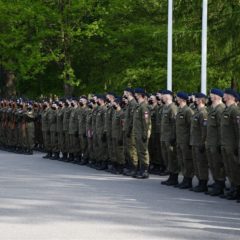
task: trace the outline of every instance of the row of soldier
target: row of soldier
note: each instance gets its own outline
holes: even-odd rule
[[[34,147],[39,149],[43,147],[47,154],[44,158],[59,160],[90,166],[99,170],[106,170],[115,174],[122,174],[138,178],[149,178],[149,172],[170,176],[161,184],[177,187],[181,189],[189,189],[195,192],[204,192],[212,196],[219,196],[229,199],[240,199],[240,117],[239,94],[232,89],[227,89],[223,91],[219,89],[212,89],[209,98],[200,92],[190,96],[184,92],[178,92],[175,98],[172,91],[162,90],[155,94],[148,95],[143,89],[139,88],[134,89],[126,88],[122,97],[116,97],[114,93],[109,92],[105,95],[95,95],[90,98],[83,96],[79,98],[64,98],[57,101],[27,102],[20,100],[2,100],[0,111],[0,142],[3,149],[21,153],[32,154]],[[199,181],[198,186],[192,187],[192,180],[195,175]],[[226,177],[231,182],[231,188],[225,189]],[[208,185],[210,171],[214,181],[213,185]],[[183,180],[179,182],[179,173],[183,174]]]

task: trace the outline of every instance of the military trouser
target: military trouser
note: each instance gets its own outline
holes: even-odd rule
[[[44,149],[48,152],[52,151],[51,150],[51,144],[50,135],[50,131],[43,131],[43,135]]]
[[[177,144],[177,156],[179,167],[180,168],[182,173],[184,177],[191,178],[193,177],[194,173],[193,161],[192,159],[191,146],[190,146],[187,144]]]
[[[93,133],[92,140],[92,147],[93,151],[92,154],[92,160],[96,161],[98,157],[98,149],[99,149],[97,136],[96,133]]]
[[[125,131],[123,134],[123,140],[124,154],[125,163],[126,163],[128,167],[130,162],[129,150],[128,152],[127,137]]]
[[[194,170],[195,174],[199,180],[208,180],[208,163],[205,151],[201,152],[199,146],[192,146],[192,154],[194,166]]]
[[[21,147],[25,149],[27,148],[27,124],[25,123],[24,122],[21,126],[20,131],[21,129],[20,133]]]
[[[112,137],[110,133],[107,133],[107,143],[108,155],[108,159],[112,162],[116,162],[116,156],[114,155],[113,148],[113,141]]]
[[[171,145],[170,142],[161,142],[161,149],[162,155],[164,162],[165,165],[170,173],[178,173],[179,171],[177,159],[176,152],[176,146]]]
[[[103,142],[102,139],[102,135],[101,133],[96,135],[97,137],[97,153],[96,158],[97,162],[107,162],[108,158],[107,146],[107,142]]]
[[[89,159],[92,160],[94,160],[94,156],[93,145],[93,139],[91,135],[88,135],[87,140],[87,150],[88,154],[87,154]]]
[[[63,132],[64,144],[62,150],[63,153],[69,153],[70,145],[70,137],[68,132],[66,131]]]
[[[231,183],[232,183],[237,186],[239,186],[240,184],[240,164],[238,160],[238,156],[235,156],[234,154],[234,150],[233,146],[222,146],[221,149],[224,165],[226,173]]]
[[[80,148],[83,160],[84,159],[88,159],[88,140],[86,134],[81,134],[80,136],[79,134],[80,144]]]
[[[112,151],[115,157],[115,163],[122,165],[126,164],[125,163],[124,154],[124,148],[122,142],[120,144],[120,141],[116,138],[112,138]]]
[[[129,136],[126,137],[126,149],[125,149],[127,153],[126,153],[129,158],[129,166],[132,167],[136,168],[138,165],[138,161],[136,151],[136,147],[135,138],[133,134],[134,133],[131,133],[129,138]]]
[[[17,142],[16,139],[15,132],[15,128],[11,128],[11,137],[10,144],[12,147],[16,147]]]
[[[152,133],[149,140],[149,145],[148,145],[150,160],[150,164],[158,165],[159,166],[163,165],[162,155],[161,154],[161,150],[160,143],[161,145],[160,138],[160,134],[158,133]]]
[[[34,127],[35,130],[34,131],[35,139],[34,140],[35,144],[39,144],[40,145],[42,144],[42,140],[41,137],[42,139],[41,124],[39,122],[35,122]]]
[[[51,151],[53,152],[57,152],[57,146],[58,144],[57,139],[58,141],[57,132],[55,131],[50,131],[50,139]]]
[[[144,142],[141,135],[135,135],[134,138],[135,146],[134,157],[132,157],[136,160],[134,160],[135,164],[137,162],[139,167],[141,168],[143,165],[148,166],[149,166],[149,154],[148,147],[149,139],[148,139],[145,141]]]
[[[59,131],[58,133],[57,131],[57,147],[56,152],[60,152],[64,153],[62,152],[66,153],[62,150],[64,150],[64,135],[63,131]]]
[[[27,147],[29,150],[33,150],[34,146],[34,137],[35,129],[34,124],[32,121],[31,123],[27,123],[26,133]]]
[[[80,145],[78,135],[78,133],[74,133],[76,134],[69,134],[69,140],[70,140],[69,144],[70,142],[69,146],[70,144],[69,149],[69,153],[72,153],[75,157],[78,156],[79,156],[80,152]]]
[[[223,162],[221,152],[220,153],[221,149],[217,146],[206,146],[206,151],[208,163],[210,169],[214,180],[217,181],[224,181],[225,179],[225,171]]]

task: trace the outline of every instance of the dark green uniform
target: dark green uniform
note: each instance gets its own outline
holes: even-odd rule
[[[42,112],[41,121],[42,119],[42,129],[43,135],[44,147],[47,152],[51,152],[51,148],[50,131],[50,127],[48,115],[50,111],[50,108],[46,108],[48,109],[44,109]]]
[[[151,125],[152,123],[151,133],[149,141],[149,147],[148,145],[150,160],[150,164],[153,169],[159,169],[161,164],[161,160],[160,141],[160,134],[157,121],[157,117],[159,109],[159,106],[157,105],[153,106],[152,105],[150,109],[151,119]]]
[[[213,178],[216,184],[220,184],[222,188],[224,187],[225,177],[225,173],[221,152],[221,116],[223,111],[224,111],[225,106],[224,104],[220,104],[215,107],[212,106],[209,108],[207,122],[207,129],[206,146],[206,150],[209,168],[210,168]]]
[[[238,160],[237,152],[239,140],[238,120],[239,114],[239,110],[235,103],[230,106],[225,108],[221,116],[221,147],[223,159],[224,164],[226,173],[231,183],[235,186],[240,186],[240,166]]]
[[[113,148],[112,135],[111,131],[112,121],[114,110],[112,106],[110,104],[107,108],[105,115],[104,130],[105,134],[106,132],[107,140],[108,154],[108,158],[110,162],[116,162],[116,157],[114,153],[113,152]]]
[[[149,159],[148,144],[151,132],[151,118],[149,108],[145,101],[141,103],[136,106],[133,117],[133,131],[135,146],[135,150],[136,148],[134,155],[133,154],[134,165],[139,165],[140,170],[148,170],[149,164]]]
[[[71,113],[72,108],[70,106],[66,106],[63,111],[63,125],[64,141],[64,146],[62,152],[63,150],[63,154],[67,156],[69,152],[70,145],[69,134],[69,121]]]
[[[191,131],[190,144],[192,147],[192,153],[194,166],[194,170],[195,174],[199,180],[200,181],[200,185],[206,187],[206,186],[208,179],[208,165],[205,148],[206,135],[207,131],[207,112],[206,107],[202,107],[204,108],[197,109],[192,117],[191,124]]]
[[[135,109],[137,105],[137,103],[135,99],[133,97],[133,99],[129,101],[127,107],[126,106],[125,117],[124,129],[126,136],[126,144],[127,148],[126,149],[127,153],[126,154],[129,158],[129,162],[128,164],[129,168],[133,168],[135,169],[137,168],[137,164],[135,160],[134,162],[134,156],[133,156],[135,152],[135,142],[132,129],[133,129],[133,117]]]
[[[161,129],[161,145],[162,155],[165,165],[170,173],[174,175],[174,179],[178,173],[178,164],[176,154],[176,119],[177,109],[176,104],[172,103],[168,105],[164,105],[162,110]]]
[[[69,147],[69,152],[71,155],[72,153],[75,158],[79,156],[80,150],[80,145],[78,135],[78,113],[79,109],[77,108],[73,108],[71,111],[69,122],[69,138],[70,142]]]
[[[115,162],[120,169],[121,166],[122,168],[125,163],[124,155],[123,140],[123,117],[124,119],[123,111],[121,110],[114,110],[112,118],[111,127],[111,131],[112,137],[111,135],[112,141],[112,150],[115,157]]]
[[[90,162],[94,160],[93,145],[93,136],[92,119],[92,115],[93,111],[94,110],[90,109],[87,111],[86,120],[86,126],[87,142],[87,151],[88,161]]]
[[[97,111],[96,118],[96,123],[95,128],[96,134],[97,148],[95,154],[96,152],[96,160],[98,164],[106,164],[108,159],[107,144],[107,143],[104,139],[103,141],[104,130],[104,126],[106,110],[107,110],[106,106],[99,106]]]
[[[176,117],[176,135],[177,149],[177,153],[178,161],[180,168],[185,180],[191,181],[194,173],[192,156],[191,152],[190,141],[190,136],[191,120],[193,113],[193,111],[186,104],[183,108],[179,107],[178,110]]]
[[[87,124],[87,117],[89,109],[86,107],[82,107],[80,113],[79,111],[78,120],[78,130],[80,142],[81,153],[82,161],[86,162],[88,158],[88,148],[87,143],[88,145],[87,136],[87,130],[86,132]]]
[[[49,127],[50,135],[50,139],[51,151],[52,153],[56,153],[58,148],[57,143],[57,110],[50,109],[49,111],[48,118]]]

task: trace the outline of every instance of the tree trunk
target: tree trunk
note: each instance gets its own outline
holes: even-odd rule
[[[14,73],[10,72],[4,72],[3,77],[3,90],[2,95],[6,97],[9,97],[16,96],[16,79]]]

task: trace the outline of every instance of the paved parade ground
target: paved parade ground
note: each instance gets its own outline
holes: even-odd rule
[[[161,185],[160,181],[166,177],[152,176],[147,180],[139,180],[121,176],[117,176],[89,168],[62,162],[42,159],[42,154],[37,153],[32,156],[19,155],[0,151],[0,232],[2,240],[88,240],[116,240],[120,239],[129,240],[179,239],[200,240],[223,239],[240,240],[240,205],[234,201],[230,201],[191,192],[187,190],[181,190]]]

